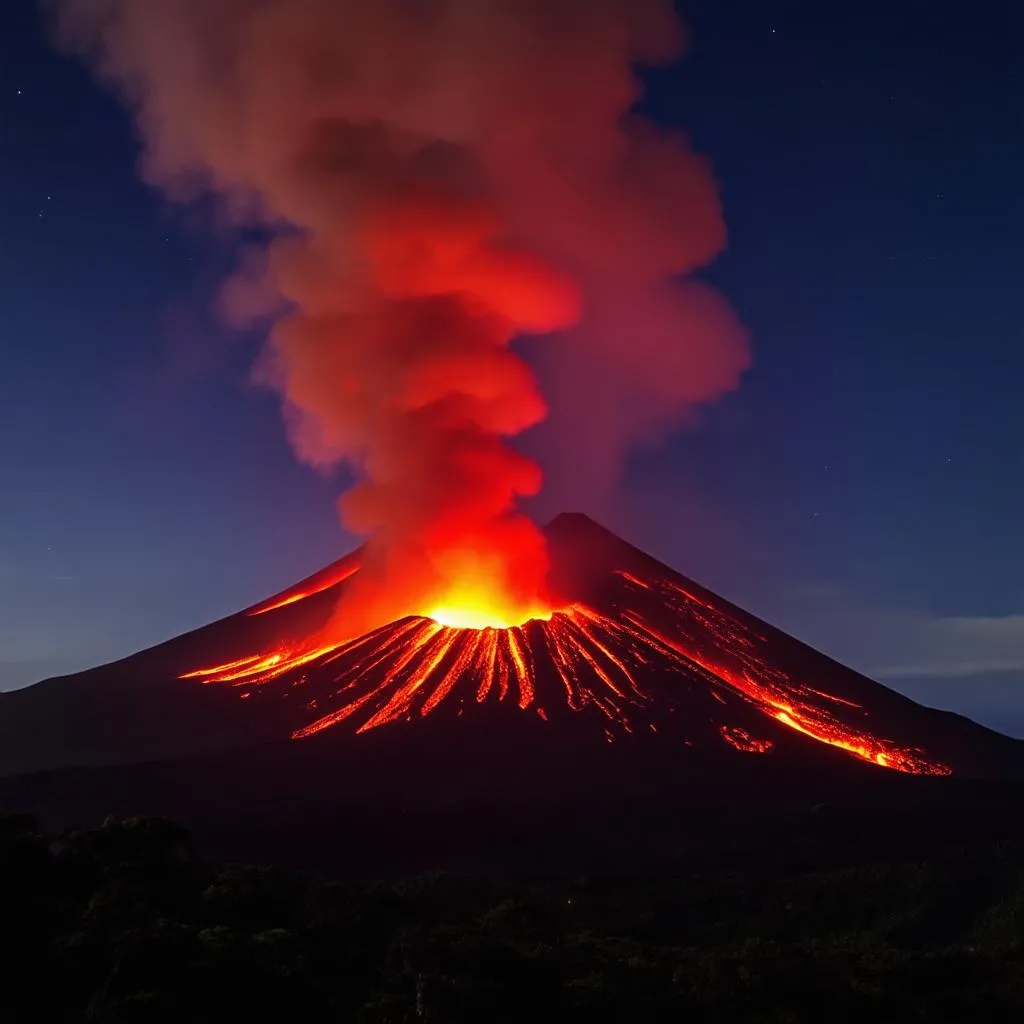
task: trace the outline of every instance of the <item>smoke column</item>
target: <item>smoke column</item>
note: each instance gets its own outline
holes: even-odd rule
[[[300,458],[317,467],[352,466],[357,482],[338,503],[345,526],[368,538],[365,563],[339,619],[353,632],[466,596],[501,601],[494,613],[522,616],[542,602],[546,563],[542,536],[515,504],[541,487],[541,469],[508,443],[547,415],[534,372],[510,346],[520,334],[544,335],[543,378],[562,406],[556,445],[607,485],[631,444],[679,421],[689,408],[734,388],[750,360],[743,332],[721,297],[685,276],[709,262],[725,245],[725,233],[711,168],[682,138],[661,132],[630,112],[640,94],[633,68],[675,60],[685,40],[667,0],[54,0],[60,45],[84,56],[133,108],[144,142],[143,175],[177,202],[216,196],[233,222],[268,229],[273,241],[246,258],[225,292],[225,308],[236,324],[271,318],[268,344],[257,373],[281,392],[290,438]]]

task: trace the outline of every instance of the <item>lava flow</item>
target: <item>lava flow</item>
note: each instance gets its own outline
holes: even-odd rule
[[[262,615],[301,601],[336,586],[355,574],[359,568],[358,562],[351,556],[324,571],[311,577],[306,581],[278,594],[273,597],[254,606],[245,613],[250,616]]]
[[[453,601],[428,616],[409,616],[342,643],[313,641],[188,672],[181,678],[238,687],[243,698],[266,693],[270,684],[282,682],[290,695],[307,687],[310,696],[303,706],[308,720],[291,733],[298,740],[344,723],[357,734],[391,723],[421,719],[445,705],[461,714],[469,707],[497,701],[544,719],[565,711],[598,713],[607,740],[648,728],[658,731],[652,713],[701,684],[726,717],[731,709],[745,708],[744,726],[728,719],[714,727],[719,741],[745,753],[770,754],[777,743],[750,730],[750,710],[814,741],[834,747],[878,766],[916,774],[950,774],[950,768],[918,751],[875,735],[866,724],[867,712],[855,702],[797,680],[768,661],[761,636],[739,619],[668,578],[646,578],[620,570],[615,579],[620,592],[610,615],[579,601],[553,610],[537,609],[504,617],[494,604]]]

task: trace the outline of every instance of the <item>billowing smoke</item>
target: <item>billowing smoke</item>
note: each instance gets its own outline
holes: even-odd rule
[[[145,178],[181,202],[214,194],[235,222],[259,226],[273,237],[226,288],[225,307],[236,321],[273,318],[260,375],[281,391],[291,438],[299,457],[320,468],[349,463],[358,481],[339,503],[344,524],[369,538],[365,566],[343,616],[353,630],[455,598],[468,587],[523,610],[541,598],[546,567],[542,537],[515,505],[541,488],[541,470],[508,442],[543,419],[547,411],[532,370],[510,346],[522,334],[544,335],[541,374],[561,407],[556,445],[600,483],[611,480],[629,445],[735,386],[749,359],[744,335],[724,301],[702,284],[682,279],[721,251],[726,237],[710,166],[678,136],[663,133],[630,112],[639,96],[634,67],[673,60],[684,42],[668,0],[56,0],[59,39],[88,59],[134,108],[145,145]]]

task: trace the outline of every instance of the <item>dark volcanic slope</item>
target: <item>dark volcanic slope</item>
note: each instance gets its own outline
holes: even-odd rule
[[[430,788],[436,793],[471,776],[483,795],[530,774],[529,765],[546,764],[535,782],[551,786],[550,770],[586,777],[610,757],[663,766],[662,777],[679,785],[687,763],[705,775],[709,757],[725,771],[860,771],[875,776],[889,771],[1010,778],[1024,777],[1024,746],[955,715],[926,709],[845,668],[733,606],[638,551],[581,515],[561,515],[548,528],[556,586],[566,608],[551,619],[501,633],[449,630],[423,619],[406,619],[348,645],[310,650],[308,639],[325,620],[358,561],[358,552],[264,604],[119,662],[0,697],[0,775],[71,766],[186,759],[262,745],[258,757],[322,757],[339,768],[338,791],[364,789],[372,784]]]

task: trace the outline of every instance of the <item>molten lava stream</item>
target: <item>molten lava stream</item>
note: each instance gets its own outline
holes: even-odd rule
[[[629,729],[627,710],[647,703],[633,675],[632,656],[614,651],[619,627],[594,611],[576,605],[510,626],[451,626],[430,617],[414,617],[395,622],[346,643],[280,649],[268,654],[253,655],[186,673],[181,678],[248,688],[266,685],[304,668],[324,668],[336,662],[340,670],[333,680],[338,686],[333,695],[341,705],[295,732],[296,738],[305,737],[344,720],[361,710],[369,714],[357,732],[436,710],[463,679],[472,682],[475,702],[510,697],[520,709],[534,708],[545,719],[547,711],[537,703],[535,679],[538,652],[553,665],[564,686],[566,703],[576,711],[591,704],[609,719]],[[478,613],[439,611],[448,621],[481,621]]]
[[[693,595],[673,581],[663,580],[660,584],[666,606],[676,614],[676,621],[691,619],[699,624],[701,633],[714,639],[716,648],[739,661],[741,668],[738,672],[711,661],[701,653],[701,645],[681,642],[654,629],[628,609],[623,615],[633,627],[665,652],[704,671],[710,679],[728,687],[782,724],[815,740],[838,748],[868,762],[907,773],[945,775],[952,774],[948,765],[926,758],[921,751],[903,747],[842,723],[831,711],[815,705],[814,697],[855,709],[856,703],[795,682],[783,672],[769,665],[758,650],[764,640],[741,622]]]
[[[353,576],[359,569],[358,563],[351,559],[343,559],[340,564],[316,575],[304,586],[290,588],[247,610],[245,615],[252,616],[262,615],[296,603],[334,587]]]
[[[673,636],[656,629],[635,611],[624,607],[616,620],[580,603],[554,610],[532,608],[516,618],[490,604],[452,601],[437,608],[431,616],[407,617],[344,643],[318,643],[248,656],[185,674],[182,678],[247,688],[246,692],[291,675],[289,688],[303,685],[314,668],[319,683],[327,676],[332,690],[308,704],[318,715],[292,733],[300,740],[352,718],[357,734],[390,723],[424,717],[451,701],[507,701],[548,721],[552,692],[537,696],[538,667],[561,682],[562,698],[572,712],[592,708],[605,717],[609,741],[616,731],[630,733],[655,701],[644,685],[650,671],[663,676],[666,668],[685,679],[703,678],[723,704],[721,693],[732,693],[778,724],[879,766],[916,774],[950,774],[947,766],[841,721],[838,709],[859,710],[853,702],[798,683],[768,663],[760,652],[763,641],[742,623],[670,582],[648,581],[623,573],[622,577],[632,588],[661,593],[666,608],[673,613]],[[721,741],[744,752],[768,753],[774,742],[756,737],[736,725],[720,726]],[[710,639],[731,668],[702,653]]]

